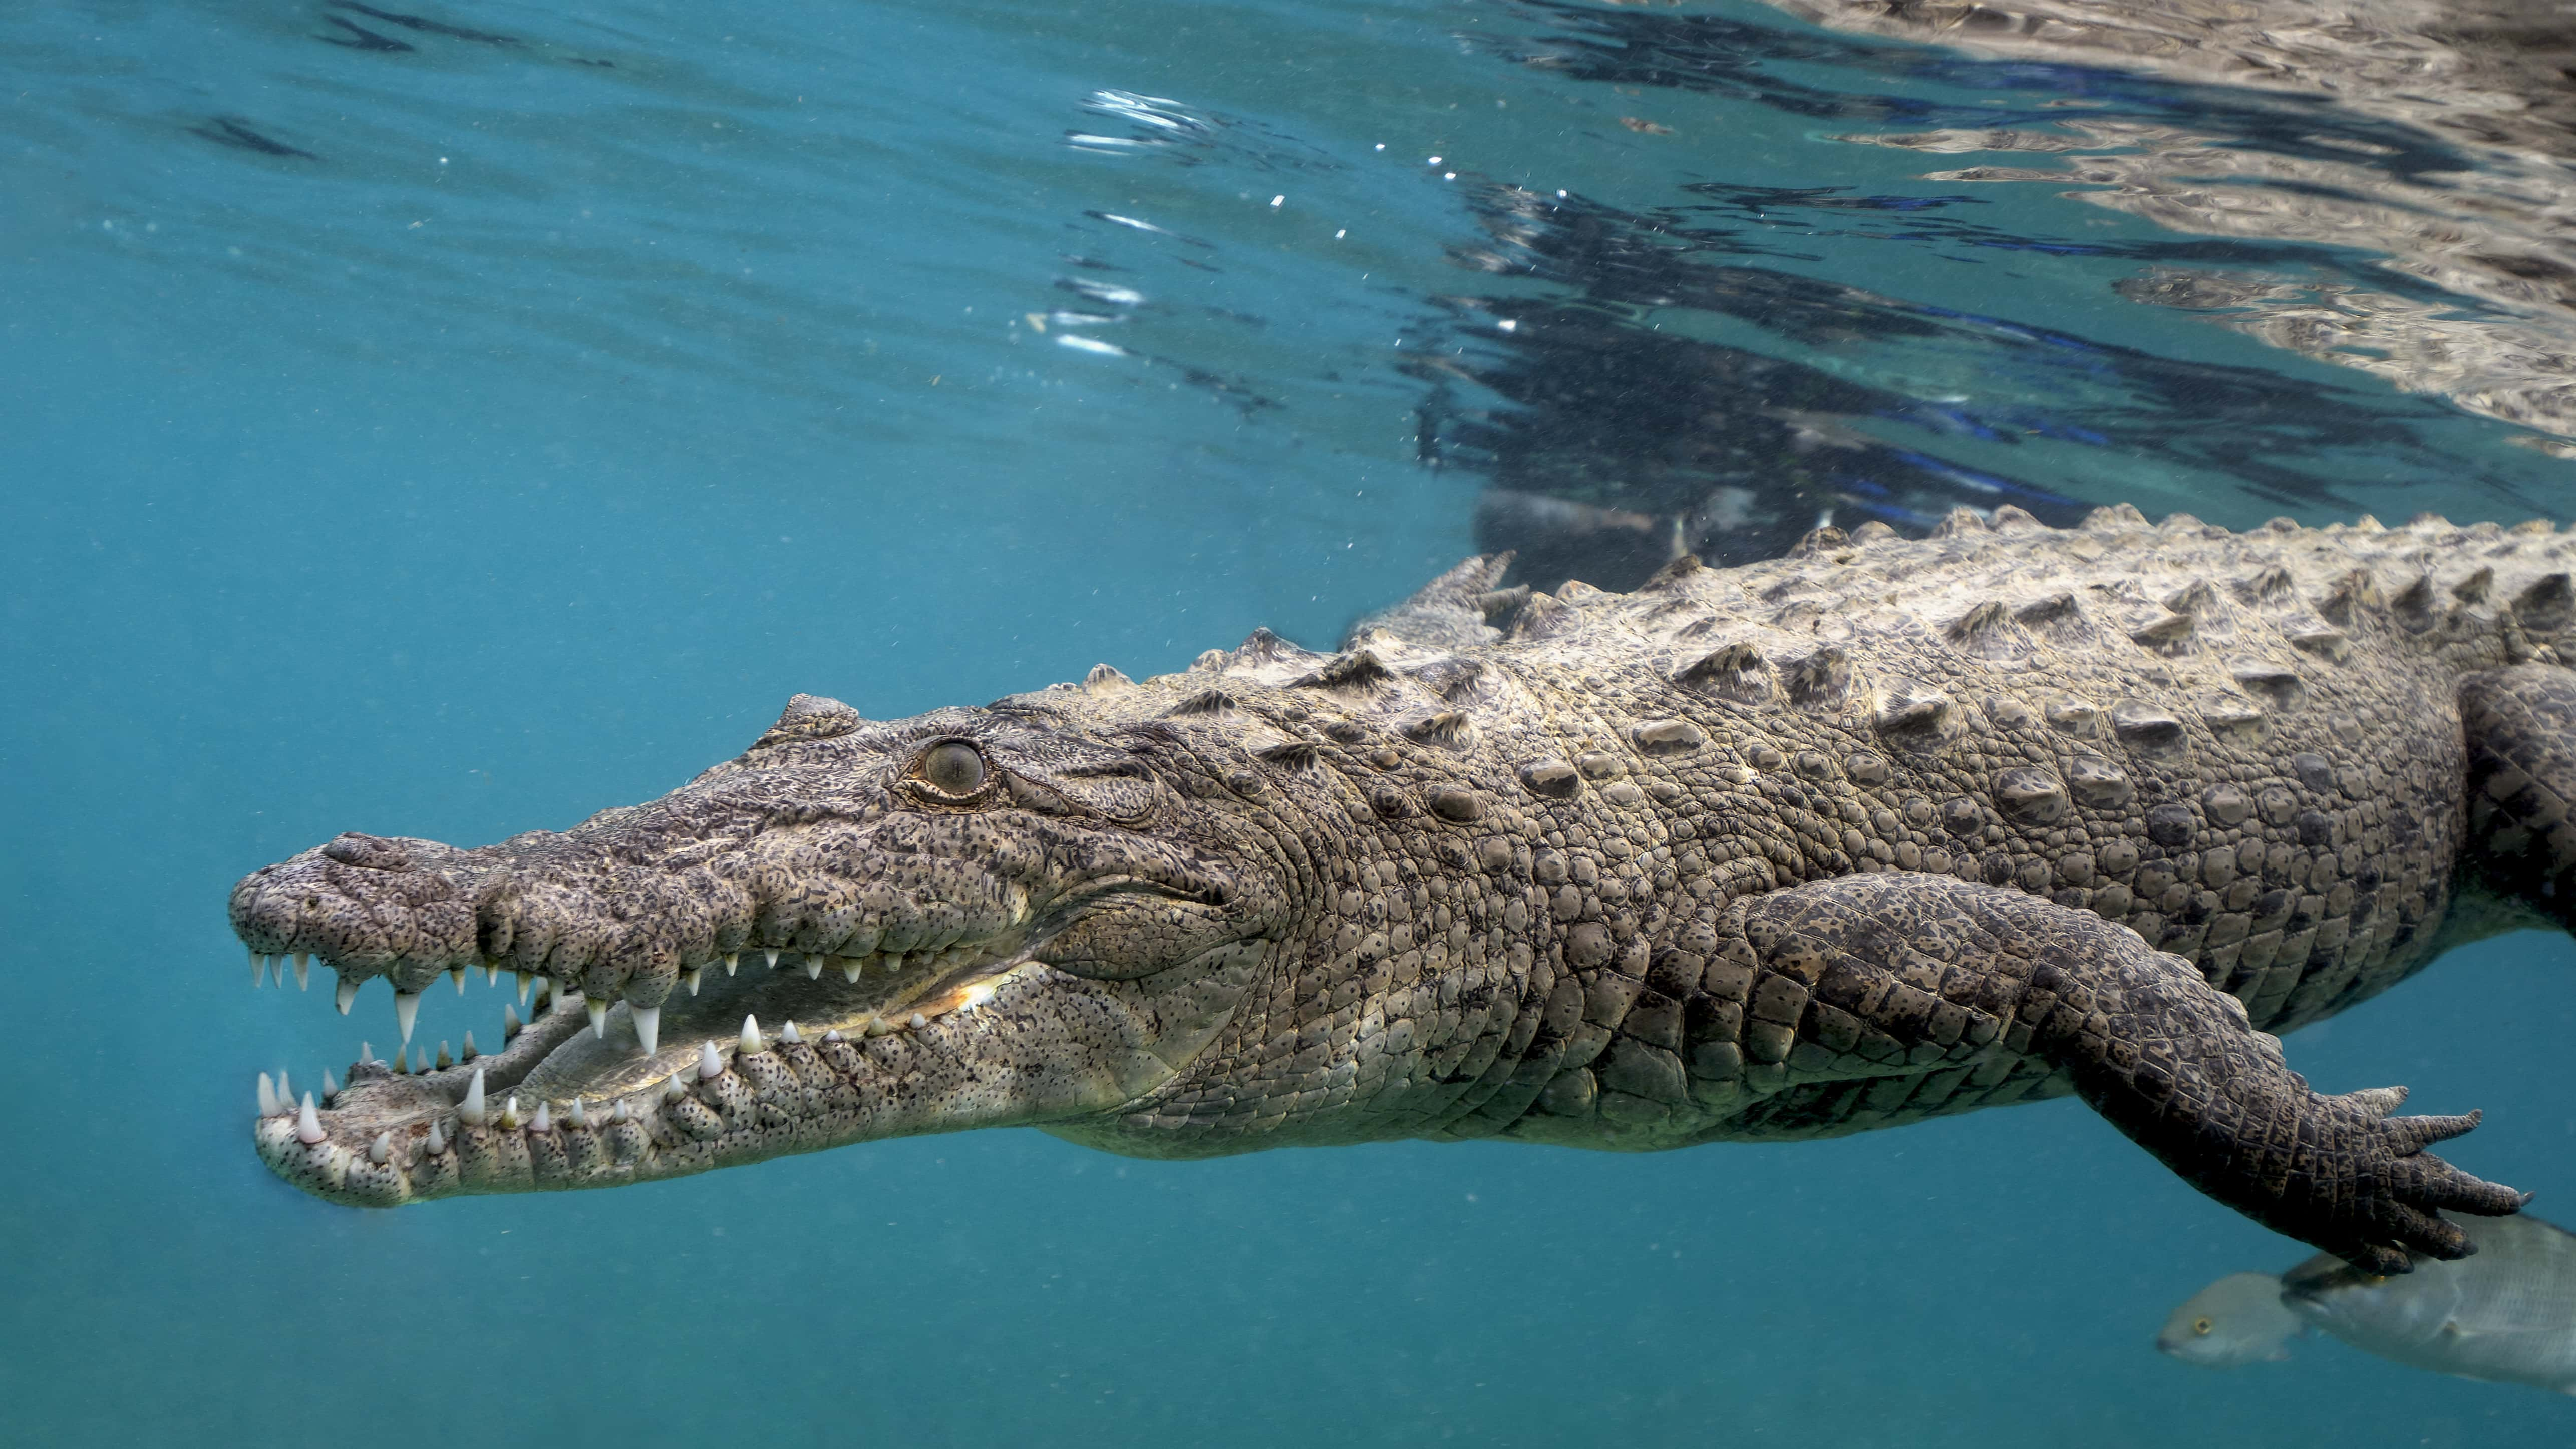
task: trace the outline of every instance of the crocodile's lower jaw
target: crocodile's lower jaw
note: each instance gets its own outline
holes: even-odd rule
[[[596,1186],[676,1175],[876,1136],[866,1107],[901,1070],[903,1049],[915,1035],[973,1031],[975,1015],[1013,975],[1045,970],[1021,957],[987,959],[962,949],[922,968],[887,976],[846,969],[859,961],[748,951],[748,961],[708,970],[694,992],[675,993],[644,1025],[659,1039],[646,1051],[633,1007],[561,997],[510,1034],[503,1050],[435,1069],[363,1060],[316,1096],[262,1076],[255,1139],[262,1158],[284,1178],[333,1201],[382,1206],[462,1193]]]

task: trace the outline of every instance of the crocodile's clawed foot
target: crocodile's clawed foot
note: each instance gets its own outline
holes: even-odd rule
[[[2477,1250],[2462,1229],[2437,1217],[2438,1209],[2488,1216],[2516,1213],[2531,1195],[2478,1178],[2423,1150],[2432,1144],[2467,1134],[2479,1124],[2481,1114],[2411,1117],[2389,1116],[2406,1099],[2404,1088],[2381,1088],[2316,1100],[2327,1125],[2324,1169],[2307,1182],[2313,1196],[2324,1201],[2308,1212],[2285,1200],[2279,1226],[2370,1272],[2383,1275],[2411,1272],[2414,1254],[2448,1261],[2465,1257]]]

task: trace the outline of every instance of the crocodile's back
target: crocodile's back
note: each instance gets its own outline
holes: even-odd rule
[[[2455,685],[2464,672],[2552,654],[2571,621],[2566,539],[2540,527],[2268,528],[2239,535],[2179,517],[2155,527],[2124,507],[2062,532],[2006,513],[1995,530],[1962,516],[1928,541],[1820,532],[1792,559],[1725,571],[1680,566],[1630,595],[1570,586],[1522,606],[1500,646],[1434,656],[1392,632],[1359,641],[1464,707],[1547,807],[1553,849],[1600,862],[1601,894],[1648,933],[1725,900],[1827,876],[1893,870],[1954,874],[2094,911],[2193,961],[2274,1030],[2313,1020],[2386,988],[2423,963],[2450,898],[2464,831],[2464,761]],[[2040,1063],[1994,1060],[1986,1080],[1796,1081],[1724,1128],[1727,1136],[1848,1130],[2053,1090]],[[1443,687],[1465,654],[1491,665],[1473,687]]]

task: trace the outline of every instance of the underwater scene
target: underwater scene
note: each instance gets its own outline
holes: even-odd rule
[[[0,650],[18,1108],[0,1122],[0,1443],[267,1445],[503,1435],[513,1443],[2576,1446],[2576,969],[2558,877],[2576,854],[2576,586],[2576,26],[2551,5],[1603,0],[890,0],[530,5],[511,0],[37,0],[0,17]]]

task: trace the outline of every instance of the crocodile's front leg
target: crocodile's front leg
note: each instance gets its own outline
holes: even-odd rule
[[[1847,1036],[1855,1029],[1909,1047],[1989,1042],[1988,1051],[2037,1056],[2065,1072],[2096,1111],[2204,1192],[2279,1231],[2381,1273],[2407,1271],[2410,1250],[2453,1259],[2472,1251],[2463,1234],[2434,1215],[2439,1208],[2494,1215],[2516,1211],[2525,1195],[2466,1174],[2421,1149],[2472,1129],[2477,1116],[2391,1118],[2403,1088],[2321,1097],[2285,1065],[2277,1039],[2251,1029],[2241,1003],[2210,986],[2183,958],[2155,952],[2129,929],[2031,895],[1927,874],[1889,872],[1821,881],[1738,900],[1719,923],[1720,950],[1755,971],[1754,998],[1804,994],[1803,1038]]]

